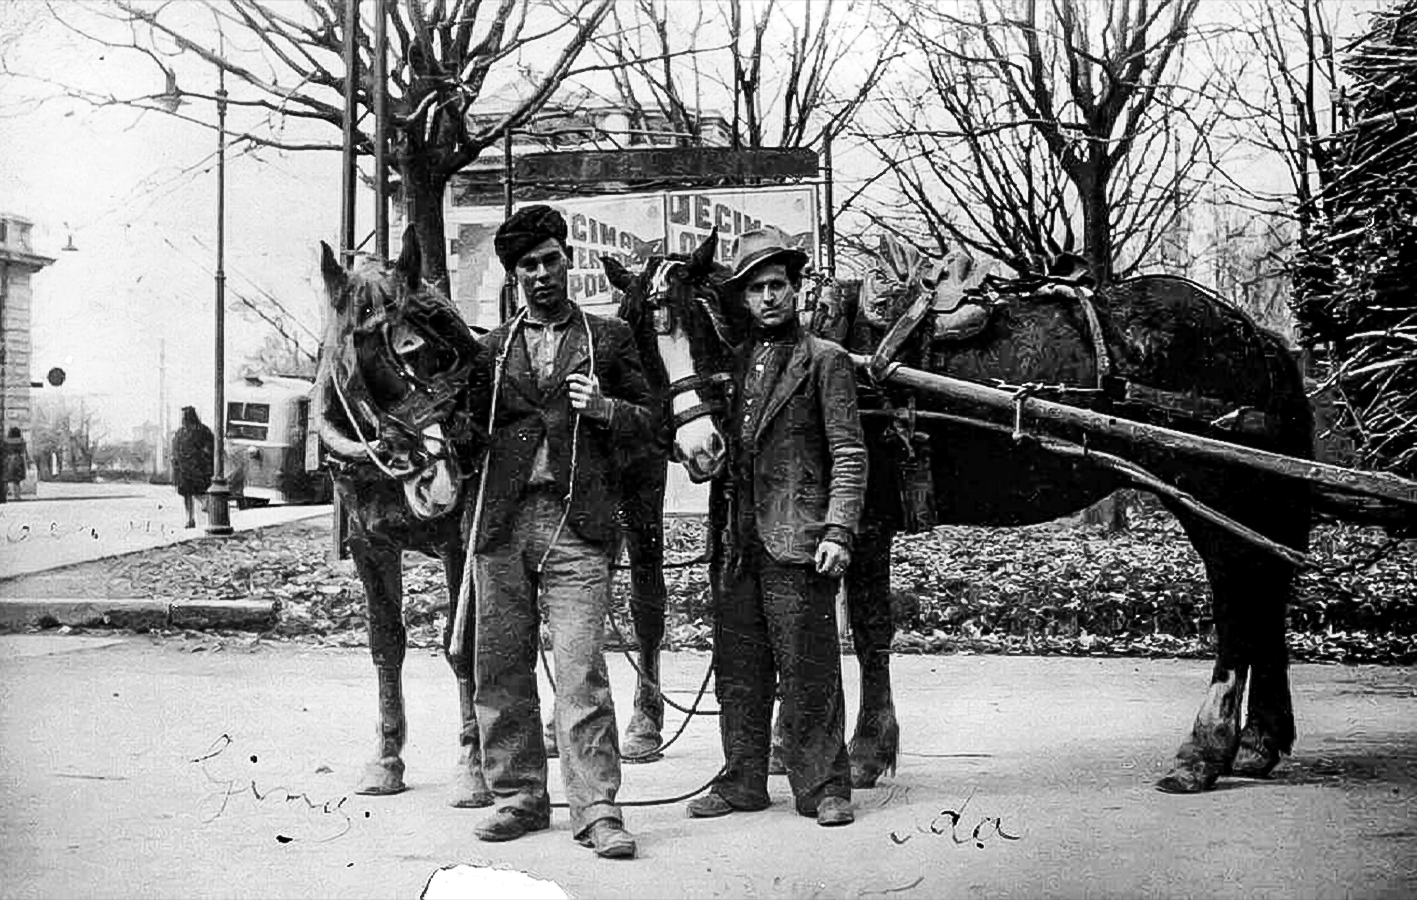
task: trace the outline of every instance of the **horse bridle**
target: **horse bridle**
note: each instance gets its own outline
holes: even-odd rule
[[[701,397],[708,396],[719,399],[698,402],[683,410],[671,413],[671,425],[676,431],[684,425],[703,417],[722,413],[726,405],[722,398],[732,384],[732,376],[729,372],[698,373],[696,360],[694,374],[677,379],[667,384],[665,400],[672,412],[674,398],[681,394],[693,392]],[[677,268],[686,264],[678,260],[663,260],[655,271],[643,304],[651,315],[654,331],[658,337],[667,337],[673,333],[673,322],[665,300],[671,293],[670,275]],[[696,295],[695,300],[706,313],[720,341],[725,340],[720,316],[705,299]]]
[[[371,397],[364,397],[359,405],[377,420],[379,429],[392,424],[395,431],[406,438],[406,460],[399,460],[399,451],[393,448],[385,449],[378,435],[366,436],[344,386],[345,379],[332,372],[331,383],[355,438],[365,450],[367,460],[388,477],[403,479],[411,477],[442,461],[455,462],[446,432],[436,436],[429,433],[430,428],[444,424],[456,407],[457,397],[470,380],[472,360],[469,354],[457,350],[457,363],[426,377],[413,371],[393,346],[393,323],[385,319],[375,333],[378,351],[382,359],[408,387],[405,395],[388,408],[376,405]],[[426,340],[440,340],[440,329],[434,327],[433,316],[438,310],[425,311],[409,307],[406,300],[400,316]],[[357,359],[347,374],[351,380],[362,383],[363,375]],[[347,464],[356,464],[362,460],[341,460]]]

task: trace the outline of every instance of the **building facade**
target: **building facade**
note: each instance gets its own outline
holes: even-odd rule
[[[31,242],[32,221],[17,215],[0,212],[0,427],[6,435],[12,427],[19,427],[28,447],[33,447],[32,433],[33,411],[31,395],[31,312],[32,304],[31,277],[54,262],[54,258],[34,253]],[[21,489],[22,494],[34,494],[36,471],[32,459]]]

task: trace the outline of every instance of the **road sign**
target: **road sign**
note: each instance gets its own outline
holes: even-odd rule
[[[57,387],[62,385],[66,378],[66,374],[62,368],[54,367],[47,372],[47,380],[50,385]]]

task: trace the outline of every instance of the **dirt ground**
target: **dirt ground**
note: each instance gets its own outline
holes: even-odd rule
[[[875,790],[857,792],[857,824],[830,831],[792,813],[785,779],[774,779],[772,809],[707,821],[686,820],[681,802],[629,808],[627,825],[641,840],[638,861],[601,861],[571,841],[563,810],[548,831],[503,846],[478,843],[470,828],[486,811],[450,809],[441,796],[455,755],[455,690],[444,661],[426,650],[412,653],[405,671],[412,739],[406,754],[410,791],[392,798],[367,798],[348,792],[373,742],[374,676],[365,652],[228,641],[224,644],[143,637],[11,635],[0,644],[0,897],[418,897],[438,869],[464,863],[527,872],[577,897],[1411,897],[1417,893],[1417,669],[1296,665],[1293,676],[1300,733],[1296,754],[1270,782],[1227,780],[1206,796],[1175,797],[1152,790],[1199,705],[1209,670],[1200,661],[969,656],[902,656],[894,662],[905,752],[898,772]],[[695,719],[663,762],[626,768],[621,799],[639,803],[688,794],[713,774],[721,760],[713,719]],[[687,703],[704,677],[707,655],[673,653],[664,666],[666,687]],[[618,702],[628,704],[633,685],[628,664],[617,655],[610,668]],[[856,667],[847,659],[848,701],[855,703]],[[556,763],[552,763],[552,798],[560,794]]]

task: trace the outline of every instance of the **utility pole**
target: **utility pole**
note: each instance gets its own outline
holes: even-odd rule
[[[225,283],[224,260],[225,238],[225,127],[227,104],[224,66],[218,65],[219,85],[217,93],[218,134],[217,205],[217,255],[215,279],[215,410],[213,423],[214,443],[214,473],[209,492],[207,533],[214,535],[229,535],[233,533],[229,515],[229,491],[225,475],[224,330],[224,291]]]
[[[167,427],[166,367],[165,358],[165,339],[160,339],[159,377],[159,407],[157,420],[158,434],[154,450],[154,470],[153,475],[157,476],[165,470],[166,460]]]

